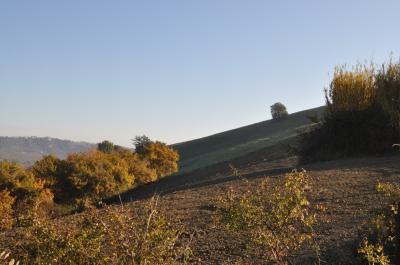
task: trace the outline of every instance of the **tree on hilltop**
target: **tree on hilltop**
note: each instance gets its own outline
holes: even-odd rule
[[[288,116],[288,112],[285,105],[279,102],[278,102],[274,104],[270,107],[271,109],[271,115],[274,120],[283,118]]]
[[[97,147],[98,151],[100,151],[104,153],[112,153],[110,152],[114,151],[115,146],[114,145],[112,142],[106,140],[100,143],[98,143]]]

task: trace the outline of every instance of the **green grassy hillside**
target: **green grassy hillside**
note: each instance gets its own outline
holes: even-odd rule
[[[320,118],[323,114],[325,107],[319,107],[291,114],[286,118],[279,120],[269,120],[261,122],[198,139],[172,145],[179,153],[181,157],[180,164],[180,172],[188,172],[206,166],[232,159],[260,149],[275,145],[281,142],[283,143],[288,140],[298,135],[298,131],[310,125],[312,123],[306,116],[317,114]]]

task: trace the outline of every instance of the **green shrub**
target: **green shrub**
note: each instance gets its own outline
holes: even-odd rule
[[[309,177],[305,171],[300,171],[287,174],[282,185],[269,186],[265,181],[262,186],[255,191],[239,194],[231,191],[226,201],[221,212],[221,220],[229,230],[238,231],[244,231],[249,233],[250,245],[260,246],[262,250],[260,254],[269,261],[275,262],[277,264],[289,264],[291,256],[293,256],[295,251],[307,247],[312,247],[313,243],[314,235],[312,227],[316,221],[316,217],[312,212],[312,207],[307,197],[307,191],[310,187],[310,181]]]
[[[146,149],[149,145],[153,143],[153,142],[150,138],[145,135],[141,135],[143,136],[137,136],[132,140],[135,147],[135,152],[139,154],[144,154],[146,150]]]
[[[100,143],[98,143],[97,148],[97,150],[105,153],[112,153],[110,152],[114,151],[115,147],[113,143],[109,141],[106,140]]]
[[[274,120],[284,118],[288,116],[288,112],[286,108],[286,106],[279,102],[277,102],[270,107],[271,111],[271,115]]]

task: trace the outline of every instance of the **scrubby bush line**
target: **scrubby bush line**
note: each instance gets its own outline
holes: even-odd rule
[[[392,143],[400,141],[400,62],[390,61],[380,67],[373,65],[357,65],[350,69],[345,66],[336,67],[329,88],[325,90],[327,110],[324,118],[321,124],[309,132],[305,134],[301,153],[305,161],[326,156],[341,155],[374,154],[392,151]]]
[[[120,193],[137,186],[153,182],[178,170],[177,163],[179,156],[177,152],[161,142],[151,142],[145,146],[140,154],[121,147],[116,148],[111,142],[106,141],[98,145],[99,149],[80,153],[72,153],[64,161],[52,155],[45,156],[28,169],[14,162],[0,161],[0,230],[11,228],[19,214],[32,211],[38,213],[39,208],[45,210],[42,206],[49,205],[54,201],[59,204],[80,206],[84,207],[89,204]]]
[[[75,218],[74,223],[68,223],[68,228],[64,228],[52,220],[35,216],[30,216],[30,224],[23,228],[15,231],[14,240],[8,243],[8,248],[13,250],[13,255],[24,264],[40,265],[57,264],[118,264],[143,265],[186,264],[191,257],[190,240],[184,237],[183,229],[172,227],[164,215],[158,208],[157,204],[158,198],[154,197],[147,205],[134,209],[105,206],[101,209],[91,208]]]
[[[119,148],[115,149],[113,144],[107,141],[99,144],[99,149],[81,153],[74,153],[69,155],[66,160],[61,160],[52,156],[47,156],[34,164],[31,170],[35,173],[38,178],[44,181],[56,196],[56,200],[61,202],[73,199],[78,199],[100,200],[107,197],[115,195],[135,186],[151,182],[177,171],[177,163],[179,156],[176,152],[163,143],[157,142],[149,144],[145,149],[145,153],[139,154],[130,150]]]

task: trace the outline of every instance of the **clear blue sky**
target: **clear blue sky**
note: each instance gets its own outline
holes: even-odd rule
[[[289,113],[323,105],[323,90],[329,83],[329,77],[335,65],[373,59],[380,63],[393,52],[395,57],[400,55],[400,1],[374,0],[344,1],[282,1],[188,0],[130,1],[75,0],[61,1],[1,0],[0,6],[0,135],[17,136],[46,136],[93,142],[107,139],[126,146],[135,135],[143,134],[170,143],[191,139],[264,120],[269,118],[269,106],[278,100],[287,105]]]

